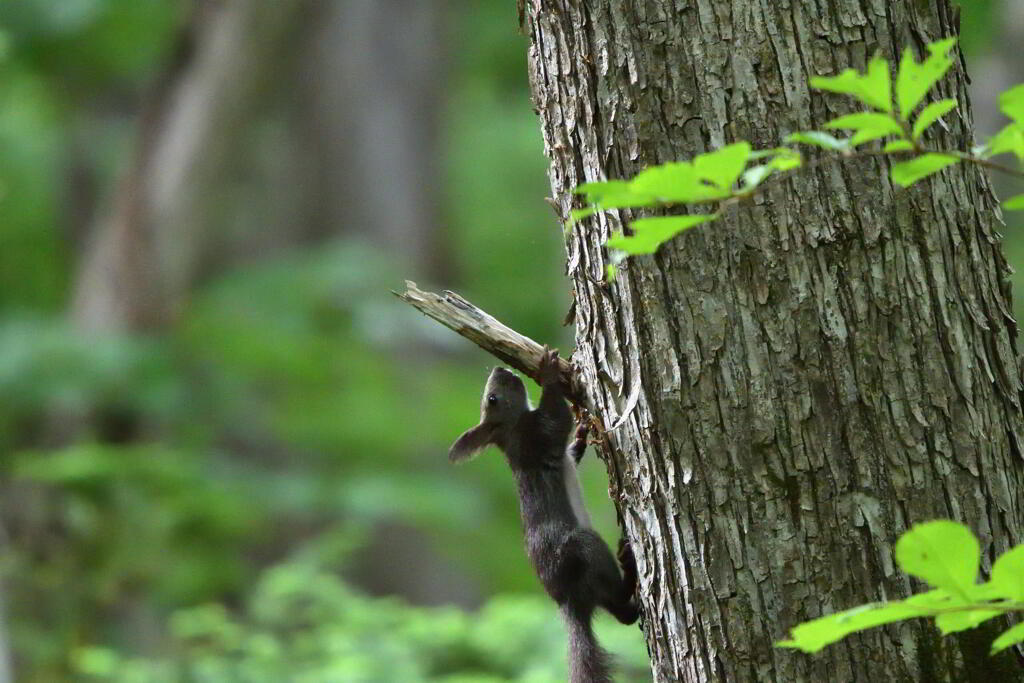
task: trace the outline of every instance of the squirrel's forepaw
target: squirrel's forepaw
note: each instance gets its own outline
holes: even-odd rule
[[[584,444],[586,444],[589,434],[589,425],[584,421],[579,423],[576,431],[574,439],[577,443],[581,442]]]
[[[638,573],[635,556],[629,543],[625,536],[619,538],[618,550],[616,554],[626,583],[631,586],[630,593],[635,592],[638,577]]]
[[[540,360],[538,373],[542,384],[556,383],[560,381],[560,370],[557,349],[552,349],[545,345],[543,353]]]

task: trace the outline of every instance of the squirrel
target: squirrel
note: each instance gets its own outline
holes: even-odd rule
[[[596,606],[603,607],[624,625],[635,624],[640,614],[635,595],[637,577],[634,557],[624,538],[620,541],[619,556],[623,572],[605,541],[593,530],[583,504],[576,466],[587,446],[587,428],[581,425],[571,446],[565,447],[574,423],[560,383],[558,351],[545,348],[539,366],[540,383],[543,389],[538,408],[532,410],[523,381],[506,368],[494,367],[488,378],[482,398],[480,423],[462,434],[450,448],[449,459],[453,462],[464,461],[490,444],[501,449],[516,479],[527,554],[545,590],[559,606],[568,629],[570,683],[611,683],[610,658],[597,642],[590,622]]]

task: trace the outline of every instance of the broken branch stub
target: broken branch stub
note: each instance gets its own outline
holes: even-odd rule
[[[471,341],[506,364],[537,381],[539,377],[539,364],[544,347],[531,339],[511,329],[455,292],[445,290],[440,294],[420,290],[414,282],[406,281],[406,292],[392,292],[398,297],[424,314]],[[568,399],[579,407],[585,407],[584,394],[576,382],[572,366],[565,358],[559,357],[562,385]]]

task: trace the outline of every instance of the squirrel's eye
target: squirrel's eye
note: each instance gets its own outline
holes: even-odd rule
[[[493,405],[497,403],[497,399],[498,400],[496,395],[492,393],[487,396],[487,401],[489,405]]]

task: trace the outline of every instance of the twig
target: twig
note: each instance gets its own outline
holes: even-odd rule
[[[925,150],[932,153],[949,155],[956,157],[963,161],[972,163],[1016,177],[1020,178],[1024,178],[1024,172],[995,162],[958,151],[934,150]]]
[[[414,282],[406,281],[406,292],[393,292],[396,296],[426,315],[471,341],[506,364],[539,381],[539,364],[544,347],[531,339],[511,329],[455,292],[446,290],[440,294],[420,290]],[[583,408],[587,408],[583,392],[577,381],[571,364],[563,357],[559,361],[563,389],[571,402]]]

